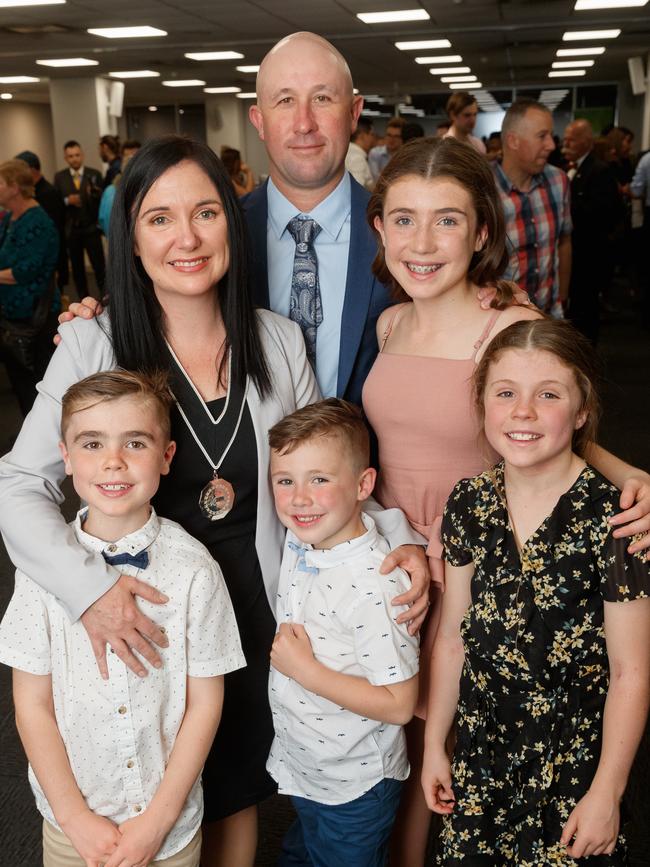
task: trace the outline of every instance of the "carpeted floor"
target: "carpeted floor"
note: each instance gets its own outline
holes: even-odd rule
[[[606,365],[605,410],[600,442],[621,457],[650,470],[650,391],[648,375],[650,371],[650,344],[648,331],[641,328],[635,300],[622,290],[620,296],[621,311],[604,323],[600,350]],[[38,867],[42,864],[40,846],[40,823],[26,779],[26,763],[15,731],[10,690],[10,671],[0,665],[0,867]],[[627,828],[631,852],[630,867],[650,867],[650,738],[648,730],[636,760],[625,802],[630,816]],[[265,867],[276,863],[281,838],[291,819],[291,809],[286,799],[279,796],[270,799],[262,806],[260,837],[257,865]],[[2,368],[0,368],[0,453],[6,452],[20,425],[19,414]],[[3,546],[0,546],[0,615],[4,610],[13,589],[13,570]],[[70,515],[77,508],[72,497],[67,504]]]

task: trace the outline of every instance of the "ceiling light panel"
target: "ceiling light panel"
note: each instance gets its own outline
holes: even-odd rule
[[[562,69],[575,68],[583,68],[590,67],[594,66],[595,60],[578,60],[576,61],[554,61],[552,64],[552,68]]]
[[[432,68],[428,71],[433,75],[456,74],[471,73],[471,68],[466,66],[460,66],[458,67],[438,67]]]
[[[19,84],[36,83],[40,82],[40,78],[29,76],[5,76],[0,78],[0,84]]]
[[[477,82],[477,75],[468,75],[466,76],[447,76],[441,77],[441,81],[445,83],[456,82]]]
[[[566,70],[560,71],[556,70],[548,73],[548,77],[551,78],[557,77],[558,78],[572,77],[583,76],[586,74],[586,70]]]
[[[141,38],[167,36],[167,32],[150,26],[135,26],[131,27],[99,28],[92,28],[87,30],[88,33],[105,38]]]
[[[236,97],[242,99],[255,99],[257,95],[256,96],[256,92],[241,92],[236,94]]]
[[[199,61],[235,60],[243,59],[245,54],[233,51],[209,51],[207,52],[203,52],[185,53],[185,57],[192,60]]]
[[[367,24],[375,24],[401,22],[429,20],[430,17],[427,11],[421,8],[395,11],[374,12],[364,13],[357,13],[357,18]]]
[[[563,34],[562,41],[570,41],[593,40],[617,38],[621,34],[621,29],[611,29],[607,30],[575,31],[568,31]]]
[[[240,93],[242,88],[234,86],[225,86],[223,87],[205,87],[203,92],[210,94],[217,94]]]
[[[393,43],[400,50],[423,50],[436,49],[451,48],[451,42],[446,39],[440,39],[436,40],[427,40],[405,41]]]
[[[451,89],[459,89],[464,90],[471,91],[476,88],[480,88],[483,86],[481,82],[476,81],[471,83],[454,83],[447,85]]]
[[[443,64],[454,63],[462,63],[462,55],[448,55],[446,56],[421,56],[415,58],[415,63],[423,65],[427,65],[445,63]]]
[[[161,82],[163,86],[172,87],[182,87],[205,86],[206,82],[202,80],[194,79],[190,79],[186,80],[166,80]]]
[[[47,5],[62,5],[66,3],[66,0],[0,0],[0,8],[12,8]]]
[[[633,7],[641,7],[646,5],[649,0],[577,0],[574,9],[576,11],[611,9],[617,9]]]
[[[39,65],[55,68],[79,67],[90,66],[95,66],[99,65],[99,61],[83,58],[66,58],[60,59],[42,59],[34,61]]]
[[[240,72],[247,73],[258,73],[260,66],[258,65],[245,65],[241,66],[236,66],[236,70]]]
[[[151,70],[126,70],[124,71],[112,71],[108,73],[110,77],[122,79],[156,78],[161,76],[159,72]]]
[[[573,48],[558,49],[555,56],[562,57],[592,56],[605,54],[606,49],[602,46],[597,47]]]

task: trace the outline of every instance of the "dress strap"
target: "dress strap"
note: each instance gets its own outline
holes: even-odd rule
[[[395,305],[393,314],[390,319],[383,333],[380,349],[380,353],[383,352],[386,343],[401,312],[408,302],[403,302],[405,303]]]
[[[472,356],[472,360],[475,361],[477,354],[489,335],[496,321],[503,311],[501,310],[494,310],[480,336],[474,345],[474,351]]]

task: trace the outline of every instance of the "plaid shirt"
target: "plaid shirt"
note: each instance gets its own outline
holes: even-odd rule
[[[514,281],[524,290],[540,309],[562,319],[562,308],[559,297],[559,238],[572,232],[570,208],[570,184],[565,172],[548,164],[541,173],[533,176],[529,192],[523,192],[515,188],[498,163],[492,163],[504,211],[510,259],[504,278]]]

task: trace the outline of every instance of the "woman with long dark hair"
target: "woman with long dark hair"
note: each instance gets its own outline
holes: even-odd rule
[[[178,521],[209,548],[225,575],[237,618],[248,667],[227,677],[222,722],[204,772],[206,865],[252,865],[256,846],[256,804],[275,789],[264,768],[273,732],[266,694],[270,647],[276,629],[269,600],[274,600],[284,531],[275,517],[268,481],[268,429],[287,413],[317,398],[318,392],[298,325],[267,311],[254,311],[247,287],[247,243],[241,212],[224,166],[206,145],[176,136],[151,141],[131,160],[118,189],[111,224],[107,311],[94,321],[79,319],[61,328],[62,340],[39,388],[40,393],[11,453],[0,464],[3,497],[2,528],[14,564],[63,601],[72,619],[81,617],[101,663],[107,643],[124,660],[144,675],[142,657],[154,662],[157,653],[142,635],[164,645],[164,636],[134,605],[133,594],[161,602],[153,589],[124,575],[75,544],[59,511],[64,468],[58,450],[61,396],[70,384],[93,372],[118,366],[130,370],[168,370],[176,404],[172,417],[172,434],[178,446],[170,475],[165,477],[153,504],[160,515]],[[129,635],[109,625],[130,618],[134,618]]]

